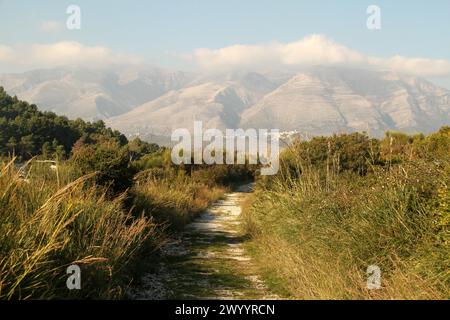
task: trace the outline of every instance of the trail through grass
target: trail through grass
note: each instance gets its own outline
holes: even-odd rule
[[[155,270],[144,275],[140,285],[136,287],[130,292],[130,297],[138,299],[274,299],[278,296],[271,295],[262,281],[257,274],[250,258],[245,249],[246,245],[246,238],[241,227],[241,204],[247,193],[251,191],[252,185],[244,185],[234,192],[226,194],[224,200],[219,200],[190,224],[186,228],[179,238],[174,240],[163,248],[163,258]]]

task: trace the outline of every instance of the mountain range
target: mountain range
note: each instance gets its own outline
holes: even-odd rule
[[[297,131],[307,135],[326,135],[339,132],[365,131],[374,136],[380,136],[387,130],[399,130],[412,133],[417,132],[428,133],[450,123],[450,91],[439,87],[424,79],[398,74],[393,72],[318,66],[295,72],[251,72],[243,71],[209,75],[172,71],[151,67],[140,68],[124,66],[106,69],[90,69],[78,67],[69,67],[46,70],[37,70],[19,74],[0,75],[0,84],[11,94],[38,105],[43,109],[66,115],[71,118],[81,117],[86,120],[104,119],[106,124],[131,136],[138,136],[151,141],[161,136],[169,136],[174,128],[185,128],[192,129],[194,120],[202,120],[205,128],[255,128],[278,129],[282,131]]]
[[[128,112],[134,108],[158,97],[169,91],[181,88],[189,83],[192,78],[186,73],[175,71],[169,71],[158,68],[140,68],[117,66],[110,69],[93,69],[75,66],[50,69],[35,70],[19,74],[12,74],[0,75],[0,84],[11,94],[15,95],[24,100],[37,104],[40,108],[73,118],[81,117],[85,120],[96,120],[105,119]]]

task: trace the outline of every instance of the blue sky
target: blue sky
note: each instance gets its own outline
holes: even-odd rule
[[[97,46],[108,48],[113,52],[136,55],[154,64],[177,68],[190,69],[190,62],[179,58],[179,54],[189,54],[200,48],[218,49],[235,45],[263,45],[273,42],[292,43],[312,34],[322,34],[329,40],[368,56],[380,58],[388,58],[396,55],[450,61],[450,0],[416,1],[345,0],[337,1],[307,1],[229,0],[225,1],[205,0],[176,1],[172,0],[159,1],[81,0],[66,1],[56,0],[0,0],[0,45],[15,50],[34,44],[49,44],[72,40],[86,47]],[[66,30],[65,25],[67,17],[66,9],[69,4],[76,4],[82,9],[82,30]],[[373,3],[381,8],[381,30],[368,30],[366,26],[366,8]],[[440,74],[438,81],[450,86],[449,77]],[[44,24],[50,22],[49,28],[43,28]],[[6,68],[0,61],[0,67]]]

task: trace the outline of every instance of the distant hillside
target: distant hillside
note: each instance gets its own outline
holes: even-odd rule
[[[386,130],[397,130],[411,133],[418,132],[432,132],[442,126],[450,123],[450,91],[437,87],[423,79],[405,76],[387,72],[374,72],[359,70],[317,67],[307,72],[298,74],[272,92],[265,96],[257,103],[243,113],[241,119],[241,126],[246,127],[279,128],[286,131],[297,130],[314,135],[328,134],[338,132],[366,131],[373,135],[381,136]]]
[[[184,86],[190,79],[188,74],[181,72],[173,72],[155,68],[138,69],[117,67],[116,69],[90,69],[72,66],[45,70],[37,70],[19,74],[0,75],[0,83],[10,94],[15,95],[24,100],[37,104],[44,110],[50,111],[73,118],[82,118],[89,121],[103,119],[124,113],[171,90]]]
[[[249,73],[225,76],[198,78],[187,86],[178,90],[171,91],[154,100],[140,106],[125,114],[108,119],[107,123],[111,126],[132,135],[150,133],[169,136],[174,128],[187,128],[192,129],[195,120],[202,120],[205,127],[222,129],[239,127],[241,113],[256,103],[263,97],[278,86],[262,75]]]
[[[188,86],[165,94],[126,113],[106,120],[108,124],[130,135],[156,134],[167,135],[175,128],[192,128],[193,120],[202,120],[205,127],[226,128],[275,128],[284,131],[297,131],[309,135],[320,135],[341,132],[366,131],[375,136],[381,136],[386,130],[396,130],[408,132],[431,132],[442,126],[450,123],[450,91],[437,87],[423,79],[399,75],[395,73],[335,68],[317,67],[292,76],[286,75],[284,82],[271,80],[270,74],[245,73],[223,76],[199,78]]]
[[[16,94],[21,98],[40,105],[44,109],[73,118],[80,117],[86,120],[104,119],[106,124],[130,136],[139,136],[150,140],[154,137],[169,137],[174,128],[192,128],[194,120],[202,120],[205,127],[222,129],[229,128],[257,128],[278,129],[282,131],[298,131],[304,135],[311,136],[343,132],[366,131],[375,136],[380,136],[387,130],[396,130],[410,133],[421,132],[428,133],[450,123],[450,91],[436,86],[426,80],[394,73],[319,66],[295,73],[283,72],[239,72],[209,75],[194,75],[188,73],[151,68],[139,69],[122,67],[115,70],[91,70],[74,67],[49,70],[33,71],[18,75],[0,75],[0,85],[4,85],[10,94]]]
[[[63,157],[69,154],[75,142],[84,136],[86,137],[94,134],[101,135],[116,139],[120,144],[125,145],[127,141],[126,137],[119,132],[105,127],[105,125],[101,120],[94,123],[86,122],[80,119],[76,120],[70,120],[66,117],[62,116],[57,116],[56,113],[39,111],[36,105],[31,105],[14,97],[9,96],[0,86],[0,155],[14,154],[18,156],[23,160],[39,154],[50,156],[56,153],[59,157]]]

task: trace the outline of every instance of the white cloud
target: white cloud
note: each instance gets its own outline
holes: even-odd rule
[[[244,69],[278,68],[282,67],[291,68],[318,65],[341,65],[368,68],[385,69],[421,76],[450,76],[450,61],[441,59],[411,58],[398,55],[388,58],[379,58],[366,55],[336,42],[322,35],[310,35],[298,41],[287,43],[274,42],[262,45],[235,45],[218,49],[200,48],[187,56],[205,71],[220,71]]]
[[[55,33],[59,32],[63,30],[63,26],[60,22],[56,21],[45,21],[40,24],[40,29],[42,32],[51,33]]]
[[[2,45],[0,45],[0,61],[9,61],[13,58],[14,54],[14,52],[10,47]]]
[[[450,61],[443,59],[412,58],[396,55],[392,57],[387,59],[370,58],[369,60],[372,64],[386,67],[386,68],[394,71],[410,73],[415,75],[424,76],[446,76],[450,75]]]
[[[287,43],[273,42],[261,45],[235,45],[217,49],[200,48],[185,56],[192,64],[207,72],[216,72],[245,69],[251,70],[281,69],[286,68],[290,70],[301,67],[316,65],[339,65],[375,69],[385,69],[427,77],[450,77],[450,61],[442,59],[433,59],[417,57],[406,57],[398,55],[387,58],[376,57],[363,54],[353,49],[340,44],[322,35],[310,35],[298,41]],[[54,67],[68,65],[78,65],[92,67],[100,67],[117,64],[126,65],[135,65],[144,62],[139,56],[117,53],[104,46],[89,46],[73,41],[63,41],[49,44],[37,44],[8,46],[0,44],[0,72],[18,72],[33,69]]]
[[[115,64],[138,64],[142,61],[138,56],[115,53],[106,47],[100,46],[86,46],[74,41],[64,41],[51,44],[36,44],[28,45],[8,46],[0,45],[0,70],[6,70],[7,72],[20,71],[31,69],[46,68],[68,65],[76,65],[94,67],[100,67]]]

